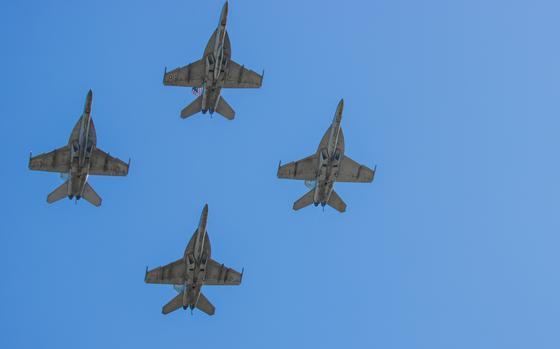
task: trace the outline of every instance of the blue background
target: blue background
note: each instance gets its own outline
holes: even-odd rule
[[[560,308],[558,184],[559,79],[558,6],[557,1],[448,0],[312,1],[231,1],[228,25],[234,60],[256,71],[267,70],[262,90],[225,90],[224,96],[237,113],[235,121],[200,115],[181,121],[179,111],[194,99],[189,89],[162,86],[163,67],[175,68],[199,59],[219,17],[222,1],[3,1],[0,5],[0,119],[2,199],[0,203],[0,348],[199,348],[560,348]],[[94,91],[93,112],[100,148],[132,163],[128,178],[90,177],[90,183],[104,199],[101,208],[65,200],[48,206],[45,196],[62,182],[57,175],[27,170],[28,151],[38,154],[64,145],[81,112],[88,88]],[[349,206],[346,213],[311,207],[293,213],[291,204],[307,191],[302,182],[277,180],[276,164],[302,158],[314,152],[342,96],[346,101],[343,125],[347,155],[368,166],[379,165],[374,184],[336,184],[336,189]],[[204,292],[217,308],[216,316],[179,311],[167,316],[160,315],[161,306],[176,294],[170,286],[143,284],[144,268],[166,264],[181,256],[205,202],[209,202],[209,231],[215,259],[239,270],[245,266],[245,277],[240,287],[205,287]]]

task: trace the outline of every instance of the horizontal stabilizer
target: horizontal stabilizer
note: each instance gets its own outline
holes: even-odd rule
[[[62,199],[68,196],[69,194],[68,187],[69,181],[67,180],[61,185],[48,195],[47,200],[48,203],[53,203]]]
[[[100,206],[102,200],[99,196],[87,182],[86,181],[85,186],[82,195],[83,198],[95,206]]]
[[[215,111],[229,120],[233,120],[235,116],[235,112],[231,107],[225,100],[221,95],[217,105]]]
[[[183,302],[184,292],[182,292],[179,294],[169,302],[163,306],[162,310],[162,314],[168,314],[182,307],[183,307]]]
[[[190,104],[181,111],[181,118],[185,119],[195,114],[199,113],[202,109],[202,96],[199,96]]]
[[[293,209],[297,211],[298,210],[311,204],[314,203],[314,195],[315,189],[316,188],[312,189],[307,193],[295,202],[293,206]]]
[[[205,313],[209,315],[214,315],[215,312],[215,308],[202,293],[201,291],[199,294],[198,300],[196,304],[196,308],[197,308]]]
[[[342,213],[345,212],[346,208],[346,204],[344,202],[334,190],[331,193],[331,194],[327,203],[330,206]]]

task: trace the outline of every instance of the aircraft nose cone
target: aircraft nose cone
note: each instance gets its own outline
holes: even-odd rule
[[[338,104],[337,109],[335,113],[334,120],[333,122],[338,123],[342,122],[341,121],[344,105],[344,99],[341,99]]]
[[[91,112],[92,96],[92,91],[91,88],[88,92],[86,99],[84,110],[84,112],[89,114]]]
[[[205,227],[208,215],[208,204],[205,204],[205,205],[202,211],[201,216],[200,222],[199,226]]]
[[[221,25],[225,25],[226,23],[228,12],[228,2],[226,1],[223,7],[221,15]]]

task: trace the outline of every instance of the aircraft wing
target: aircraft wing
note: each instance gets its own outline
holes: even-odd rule
[[[185,282],[185,276],[186,266],[185,262],[183,258],[180,259],[165,266],[156,268],[146,272],[145,279],[145,283],[162,284],[167,284],[180,285]]]
[[[227,63],[227,73],[224,81],[223,88],[257,88],[261,87],[263,77],[257,73],[249,69],[247,69],[235,62],[231,60]]]
[[[215,261],[211,259],[209,259],[206,266],[206,270],[205,285],[239,285],[241,282],[242,274]]]
[[[58,172],[60,173],[69,171],[70,167],[70,148],[66,146],[57,149],[48,153],[44,153],[30,158],[29,163],[29,169],[32,170],[54,172]]]
[[[350,158],[346,156],[341,160],[339,172],[336,181],[341,182],[372,182],[375,174],[375,171],[367,167],[356,162]]]
[[[128,172],[129,165],[121,160],[117,158],[111,156],[103,151],[99,149],[95,148],[92,153],[90,161],[89,175],[94,175],[121,176],[126,176]]]
[[[163,81],[164,85],[178,86],[191,87],[202,87],[205,75],[205,64],[203,60],[199,60],[181,68],[177,68],[169,72],[165,72]]]
[[[290,179],[303,180],[313,180],[317,177],[316,173],[318,164],[316,155],[312,155],[303,159],[280,166],[277,173],[278,178]]]

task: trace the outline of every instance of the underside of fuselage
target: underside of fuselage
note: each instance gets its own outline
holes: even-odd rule
[[[221,92],[221,87],[211,86],[213,87],[208,87],[204,89],[205,96],[203,96],[202,111],[202,113],[205,113],[210,112],[210,115],[214,113],[217,107],[217,104],[219,100]]]

